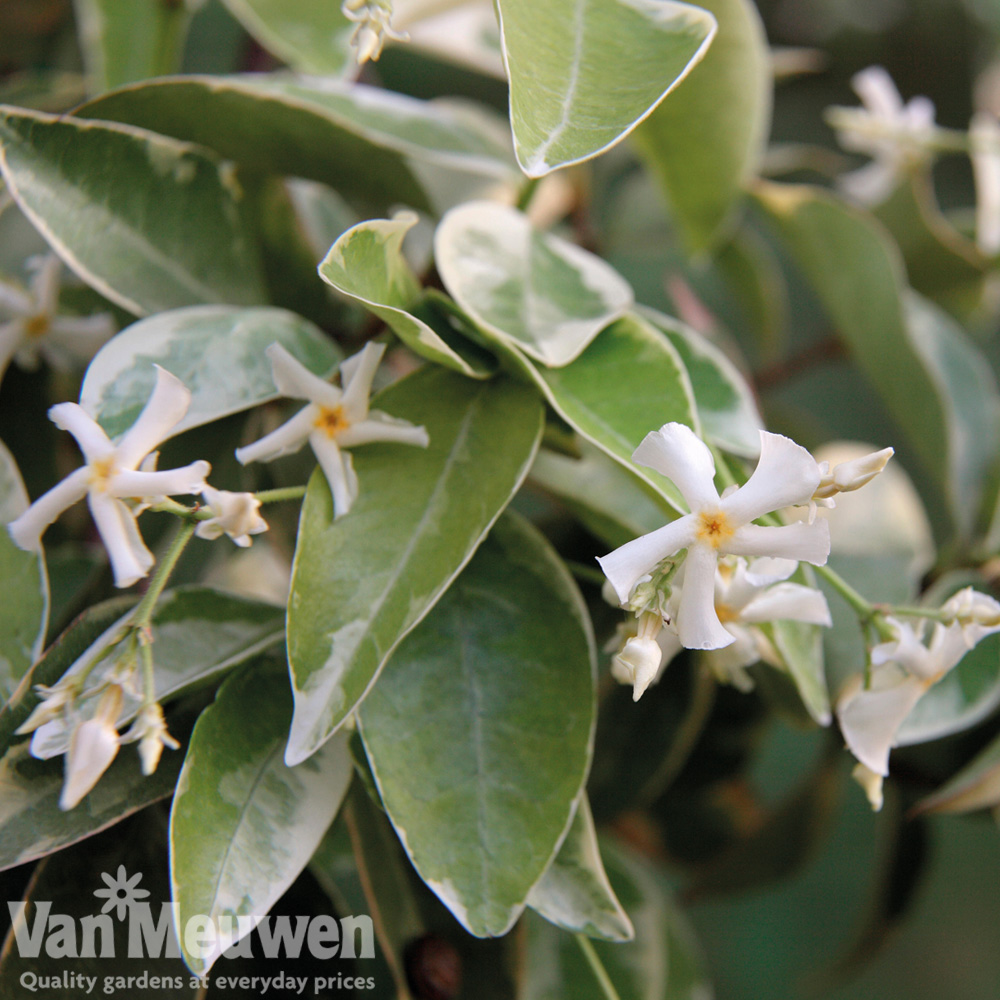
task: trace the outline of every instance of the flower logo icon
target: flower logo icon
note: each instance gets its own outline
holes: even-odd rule
[[[137,887],[143,875],[139,873],[129,878],[124,865],[119,865],[116,878],[106,873],[101,875],[106,887],[94,890],[95,897],[106,897],[101,913],[106,913],[115,909],[117,920],[124,920],[128,909],[149,895],[149,890]]]

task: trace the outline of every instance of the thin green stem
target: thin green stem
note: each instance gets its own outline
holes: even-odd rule
[[[139,633],[139,648],[143,677],[143,707],[148,707],[156,703],[155,686],[155,677],[151,635],[144,631]]]
[[[133,628],[147,628],[151,622],[155,607],[181,555],[194,533],[196,525],[192,522],[186,522],[181,524],[164,557],[158,564],[146,592],[135,609],[132,620]]]
[[[579,947],[590,967],[607,1000],[620,1000],[619,995],[606,971],[591,942],[583,933],[576,933],[575,937]]]
[[[536,177],[529,179],[520,192],[516,205],[517,209],[523,212],[527,210],[536,192],[541,179]]]
[[[872,619],[876,610],[873,605],[869,602],[834,570],[828,566],[814,566],[814,571],[826,580],[855,612],[862,621],[866,623]]]
[[[254,494],[255,498],[263,504],[279,502],[300,499],[304,497],[306,493],[307,487],[303,485],[259,491]]]

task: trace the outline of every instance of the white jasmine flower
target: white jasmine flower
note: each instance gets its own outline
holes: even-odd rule
[[[207,485],[201,493],[213,517],[200,522],[195,531],[197,536],[206,539],[215,539],[226,533],[238,546],[246,548],[251,545],[251,536],[268,530],[268,526],[263,517],[259,514],[260,502],[252,493],[217,490]]]
[[[845,193],[863,205],[873,205],[884,201],[892,192],[904,174],[930,157],[930,145],[935,138],[934,105],[927,97],[916,96],[905,105],[889,74],[881,66],[872,66],[852,77],[852,86],[862,101],[863,109],[840,109],[836,125],[840,142],[845,149],[866,154],[873,158],[870,164],[841,176],[837,183]]]
[[[161,706],[155,702],[143,707],[130,728],[120,740],[121,744],[139,740],[139,752],[143,774],[148,777],[155,772],[164,746],[177,750],[181,744],[169,734],[163,716]]]
[[[889,447],[852,460],[839,463],[830,470],[828,463],[824,462],[820,465],[823,475],[819,486],[812,497],[816,501],[828,499],[841,492],[851,492],[864,486],[883,470],[894,453],[894,449]]]
[[[945,618],[958,624],[967,647],[972,648],[987,635],[1000,629],[1000,603],[970,586],[959,591],[942,605],[941,612]]]
[[[155,561],[139,535],[135,510],[124,501],[134,499],[140,506],[156,496],[199,493],[205,486],[204,479],[210,470],[208,462],[198,461],[176,470],[144,471],[138,468],[151,450],[169,434],[186,412],[191,394],[175,376],[157,366],[157,381],[152,394],[133,426],[114,445],[99,425],[76,403],[63,403],[52,407],[48,415],[59,428],[72,433],[88,462],[42,496],[7,527],[12,538],[22,549],[37,550],[43,532],[64,510],[85,497],[109,556],[117,587],[128,587],[146,575]]]
[[[976,223],[975,235],[977,246],[983,254],[993,257],[1000,253],[1000,123],[990,114],[981,111],[973,117],[969,130],[970,152],[976,195],[975,217]]]
[[[38,366],[40,356],[56,370],[71,370],[74,364],[88,361],[115,331],[115,324],[110,314],[102,313],[86,317],[58,316],[61,261],[54,253],[33,259],[28,265],[35,271],[27,289],[8,282],[0,282],[0,308],[12,318],[0,325],[0,377],[13,357],[20,367],[32,370]]]
[[[34,687],[41,700],[28,717],[15,731],[15,735],[24,735],[31,733],[55,719],[59,718],[74,701],[79,693],[79,680],[68,675],[60,679],[55,685],[49,686],[39,684]]]
[[[372,381],[385,346],[368,343],[364,350],[341,363],[343,388],[337,388],[311,372],[279,344],[273,344],[267,349],[276,386],[283,395],[308,400],[309,404],[286,423],[255,443],[237,450],[236,457],[243,464],[253,461],[269,461],[297,451],[308,441],[328,481],[333,498],[335,518],[346,514],[358,494],[358,483],[350,455],[341,449],[377,441],[392,442],[428,447],[429,438],[425,429],[379,411],[369,411],[369,395]]]
[[[647,688],[658,679],[664,662],[664,651],[658,641],[663,625],[662,619],[658,614],[646,612],[639,616],[636,626],[637,633],[627,638],[621,650],[612,658],[611,669],[612,676],[621,684],[633,684],[633,700],[637,702]]]
[[[357,61],[360,66],[369,60],[377,61],[382,51],[386,39],[401,41],[408,41],[408,35],[395,31],[391,24],[393,12],[391,0],[344,0],[341,9],[345,17],[356,24],[350,43],[355,50]]]
[[[711,650],[732,644],[734,637],[721,623],[715,609],[715,580],[719,557],[724,555],[769,556],[825,564],[830,546],[828,525],[823,521],[764,527],[751,522],[770,512],[792,505],[808,503],[822,478],[819,466],[808,452],[784,436],[761,431],[761,455],[755,471],[745,485],[720,497],[714,485],[715,465],[709,448],[686,425],[671,422],[647,436],[633,454],[633,460],[661,472],[676,484],[692,512],[626,544],[598,560],[622,604],[626,603],[635,584],[665,559],[686,549],[683,581],[674,624],[682,646]]]
[[[122,688],[113,684],[107,687],[101,696],[94,716],[79,724],[72,733],[69,749],[66,754],[64,783],[59,804],[63,811],[74,808],[95,785],[117,755],[120,741],[116,726],[123,699]]]

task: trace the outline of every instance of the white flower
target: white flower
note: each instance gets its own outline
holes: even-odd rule
[[[358,64],[363,64],[369,60],[377,61],[380,55],[386,39],[401,41],[408,41],[408,35],[393,30],[391,22],[393,12],[391,0],[343,0],[341,10],[345,17],[356,24],[350,43],[355,50]]]
[[[113,445],[101,427],[76,403],[63,403],[52,407],[48,414],[57,426],[73,435],[88,462],[42,496],[8,526],[11,537],[22,549],[37,550],[43,532],[62,512],[85,496],[98,530],[107,548],[117,587],[127,587],[146,575],[155,561],[139,535],[135,511],[124,500],[145,501],[163,495],[200,493],[211,466],[200,460],[177,470],[143,471],[138,468],[153,448],[168,435],[187,410],[191,394],[175,376],[157,366],[157,380],[152,394],[133,426]]]
[[[226,534],[239,546],[245,548],[251,545],[251,536],[268,530],[268,526],[263,517],[259,514],[260,502],[252,493],[217,490],[207,485],[201,493],[213,517],[209,519],[199,522],[195,532],[198,537],[211,540]]]
[[[987,635],[1000,629],[1000,603],[970,586],[962,589],[955,594],[941,607],[942,616],[959,625],[966,645],[971,648]]]
[[[1000,123],[990,114],[981,111],[973,117],[969,132],[971,160],[975,185],[976,201],[975,211],[976,227],[975,233],[977,246],[983,254],[992,257],[1000,253]]]
[[[119,739],[122,744],[139,740],[139,752],[143,774],[148,777],[155,772],[164,746],[174,749],[180,748],[180,743],[170,735],[167,729],[160,705],[155,702],[143,707],[127,733]]]
[[[267,350],[277,388],[285,396],[309,400],[309,405],[280,427],[255,443],[237,450],[236,457],[243,464],[253,461],[269,461],[297,451],[308,441],[327,478],[333,498],[335,518],[346,514],[358,494],[358,484],[351,457],[341,449],[377,441],[393,442],[427,447],[429,439],[425,429],[379,411],[369,411],[369,395],[372,381],[385,346],[368,343],[362,351],[341,363],[343,389],[335,387],[310,371],[279,344],[272,344]]]
[[[863,109],[841,109],[836,125],[840,142],[846,149],[870,155],[873,159],[870,164],[841,176],[837,184],[849,196],[864,205],[878,204],[890,195],[904,173],[928,159],[935,132],[933,103],[924,96],[914,97],[905,105],[889,74],[881,66],[872,66],[852,77],[852,85],[863,103]]]
[[[55,370],[69,371],[75,362],[86,362],[115,331],[115,324],[109,313],[102,313],[86,317],[57,316],[59,301],[59,279],[62,263],[56,255],[50,254],[32,260],[29,264],[35,271],[27,289],[5,282],[0,282],[0,308],[13,317],[7,322],[0,324],[0,377],[13,357],[21,368],[36,369],[41,355]]]
[[[894,453],[894,449],[889,447],[851,460],[839,463],[830,470],[828,463],[824,462],[820,465],[823,476],[819,486],[813,496],[816,501],[832,498],[838,493],[855,491],[865,485],[883,470]]]
[[[721,498],[714,485],[714,461],[708,448],[687,426],[672,422],[647,436],[633,454],[633,460],[661,472],[676,484],[692,512],[624,545],[598,560],[623,605],[637,582],[666,558],[687,548],[681,592],[674,624],[683,647],[715,650],[735,641],[719,620],[714,601],[716,570],[721,555],[770,556],[824,564],[829,554],[829,529],[824,521],[765,527],[751,523],[758,517],[790,505],[808,503],[821,480],[820,468],[808,452],[784,436],[761,431],[761,456],[756,469],[745,485]]]
[[[59,804],[63,811],[74,808],[95,785],[117,755],[120,741],[115,724],[122,706],[123,694],[120,686],[112,684],[108,686],[99,701],[94,716],[79,724],[73,732],[65,760],[64,783]]]

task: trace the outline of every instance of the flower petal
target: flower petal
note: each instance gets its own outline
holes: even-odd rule
[[[96,421],[77,404],[68,402],[54,405],[48,411],[49,418],[62,430],[68,431],[76,440],[88,463],[108,458],[115,450],[106,434]]]
[[[105,494],[92,492],[88,496],[88,503],[97,528],[108,553],[117,587],[128,587],[147,575],[154,562],[153,556],[143,543],[133,516],[124,503]]]
[[[266,353],[271,362],[273,379],[278,390],[283,396],[307,400],[323,406],[334,407],[342,404],[342,391],[327,380],[312,372],[279,343],[274,343],[267,348]]]
[[[876,116],[891,119],[899,115],[903,109],[903,102],[898,90],[889,73],[881,65],[868,67],[851,77],[851,86],[862,101],[866,109]]]
[[[706,545],[691,545],[684,563],[684,575],[676,622],[676,627],[681,644],[686,648],[699,649],[717,649],[734,643],[734,636],[722,626],[715,609],[715,581],[718,557],[714,549]]]
[[[20,288],[13,284],[0,280],[0,307],[15,317],[22,318],[29,316],[35,311],[35,304],[30,296]]]
[[[118,735],[112,724],[102,719],[92,718],[80,724],[74,732],[66,755],[64,783],[59,803],[60,809],[67,810],[74,808],[95,785],[117,755],[119,746]]]
[[[744,607],[740,615],[740,620],[749,623],[759,623],[778,620],[790,620],[830,627],[832,622],[825,596],[819,591],[810,587],[793,583],[779,583],[760,592]]]
[[[8,525],[10,536],[20,548],[30,551],[38,550],[40,539],[45,530],[65,510],[81,499],[87,494],[90,478],[90,469],[85,466],[75,471],[32,503],[22,514]]]
[[[155,471],[133,471],[127,470],[115,473],[110,479],[108,485],[108,493],[114,497],[139,499],[180,494],[191,495],[199,493],[205,488],[205,477],[212,471],[208,461],[200,460],[178,469]]]
[[[342,375],[343,391],[342,404],[349,419],[352,423],[364,420],[368,413],[368,403],[373,379],[385,349],[385,344],[367,343],[363,350],[344,361],[340,366]]]
[[[690,428],[681,423],[671,422],[646,436],[633,453],[632,458],[636,463],[655,470],[669,478],[680,491],[692,512],[705,507],[716,507],[719,503],[719,495],[714,485],[715,465],[710,449]]]
[[[165,440],[187,411],[191,396],[190,392],[180,379],[156,364],[157,380],[152,393],[132,427],[122,436],[115,450],[120,468],[135,469],[147,454]]]
[[[615,590],[621,603],[626,603],[633,588],[639,578],[650,572],[661,560],[690,545],[695,539],[695,515],[686,515],[654,531],[633,540],[597,560],[603,571]]]
[[[309,438],[315,428],[315,423],[319,412],[317,404],[309,404],[286,422],[256,442],[236,450],[235,455],[238,461],[244,465],[254,461],[269,461],[297,452]]]
[[[838,719],[847,746],[858,760],[872,771],[883,776],[888,775],[888,759],[891,748],[895,745],[896,733],[925,690],[924,684],[916,678],[910,677],[891,687],[880,690],[859,690],[842,699],[837,708]]]
[[[334,519],[339,518],[347,513],[358,494],[358,483],[350,454],[339,449],[335,441],[324,434],[317,432],[310,436],[310,443],[329,484],[334,504]]]
[[[24,335],[24,323],[20,320],[12,320],[0,325],[0,377],[1,379],[12,358],[18,350]]]
[[[408,421],[393,417],[380,411],[370,411],[366,419],[351,425],[337,435],[336,439],[339,447],[348,447],[381,441],[408,444],[426,448],[429,444],[429,436],[425,427],[415,425]]]
[[[44,256],[31,258],[35,268],[35,273],[30,282],[31,290],[35,300],[35,308],[39,313],[43,313],[51,317],[57,312],[59,300],[60,275],[62,268],[62,261],[56,254],[51,253]]]
[[[760,430],[761,455],[757,466],[750,478],[741,488],[721,501],[721,507],[735,524],[746,524],[766,514],[793,504],[807,503],[819,485],[822,475],[818,464],[809,452],[785,436]]]
[[[762,526],[754,524],[746,524],[737,529],[733,537],[726,545],[726,552],[734,554],[748,556],[770,556],[808,562],[817,565],[824,565],[829,555],[830,547],[829,524],[824,520],[818,520],[811,524],[800,522],[782,526]]]

